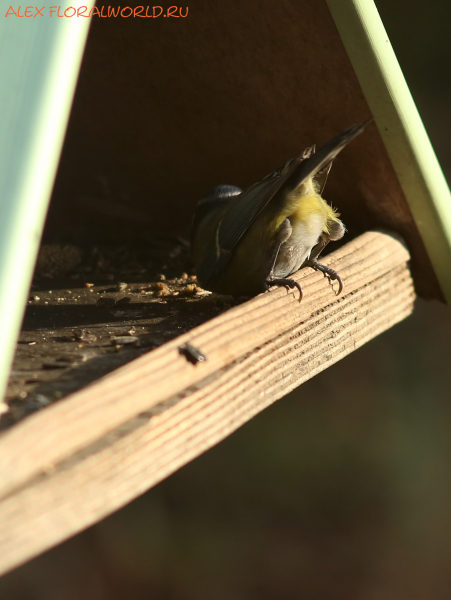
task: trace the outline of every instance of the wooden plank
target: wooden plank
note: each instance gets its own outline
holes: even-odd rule
[[[97,382],[17,424],[0,437],[0,497],[4,496],[34,477],[96,441],[109,432],[140,413],[215,374],[222,368],[293,327],[311,318],[317,311],[326,307],[342,306],[343,300],[408,261],[410,256],[404,246],[392,236],[377,232],[368,232],[328,256],[325,262],[340,272],[344,282],[344,294],[337,298],[321,274],[306,269],[294,276],[304,287],[304,300],[299,304],[297,294],[276,288],[228,311],[108,375]],[[178,353],[178,346],[189,341],[203,351],[209,359],[194,366]]]
[[[224,438],[266,407],[301,383],[323,370],[411,313],[414,299],[413,283],[406,262],[398,264],[396,258],[392,269],[344,295],[328,305],[319,303],[307,316],[245,356],[238,359],[201,382],[132,419],[104,437],[0,502],[0,572],[5,572],[90,525],[122,506]],[[367,259],[354,255],[354,269],[371,269]],[[302,280],[306,283],[312,274]]]

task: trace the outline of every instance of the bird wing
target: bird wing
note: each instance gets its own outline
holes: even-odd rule
[[[219,244],[222,249],[232,252],[235,248],[245,233],[254,222],[261,212],[269,203],[284,183],[300,161],[306,159],[300,158],[295,159],[291,159],[281,167],[260,181],[254,184],[231,201],[224,214],[219,229]]]
[[[279,181],[286,171],[290,172],[290,165],[294,160],[290,160],[282,167],[238,195],[230,194],[220,198],[216,191],[198,204],[193,222],[192,233],[192,246],[198,233],[199,227],[211,210],[223,213],[216,228],[208,230],[208,239],[204,240],[202,252],[202,259],[197,264],[196,268],[199,281],[205,288],[213,288],[232,257],[232,252],[249,227],[255,220],[262,209],[271,199],[279,186]]]

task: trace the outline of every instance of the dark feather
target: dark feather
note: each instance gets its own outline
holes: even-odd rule
[[[212,210],[224,208],[227,203],[233,198],[242,193],[242,189],[236,186],[228,185],[219,185],[204,194],[200,200],[198,201],[192,221],[191,232],[191,242],[192,244],[200,224],[207,214]]]

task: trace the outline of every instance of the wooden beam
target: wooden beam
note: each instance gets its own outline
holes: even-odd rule
[[[325,262],[339,270],[346,288],[340,297],[335,297],[323,276],[306,270],[296,275],[305,290],[301,305],[294,294],[279,288],[242,304],[107,376],[85,389],[18,424],[0,438],[0,446],[3,498],[0,502],[0,572],[5,572],[106,516],[221,440],[267,406],[313,376],[410,314],[413,308],[414,290],[408,266],[409,254],[401,243],[388,234],[369,232],[328,256]],[[207,361],[192,366],[176,349],[187,340],[207,354]]]

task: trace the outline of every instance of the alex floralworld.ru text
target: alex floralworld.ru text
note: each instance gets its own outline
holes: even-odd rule
[[[88,18],[92,16],[105,17],[121,17],[125,18],[130,17],[153,18],[163,17],[184,18],[188,16],[188,7],[182,8],[183,7],[171,6],[165,10],[160,6],[140,6],[133,8],[127,6],[122,8],[118,7],[102,6],[100,9],[96,7],[90,8],[86,6],[62,8],[61,6],[42,7],[40,8],[31,6],[14,8],[10,5],[4,17],[33,18],[47,15],[51,17],[84,17]]]

